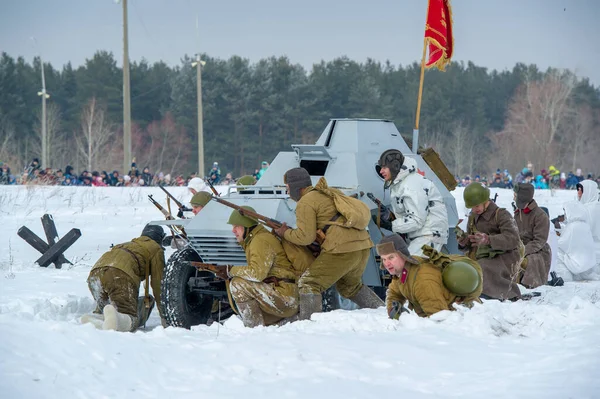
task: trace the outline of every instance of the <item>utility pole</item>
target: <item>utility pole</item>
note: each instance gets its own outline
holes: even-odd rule
[[[40,56],[40,63],[42,83],[42,91],[37,93],[42,99],[42,109],[41,132],[42,136],[41,138],[42,144],[41,165],[45,168],[49,167],[48,161],[48,151],[47,128],[46,104],[46,100],[51,96],[49,96],[46,91],[45,80],[44,67],[42,58]]]
[[[202,98],[201,68],[207,63],[200,59],[200,54],[197,54],[196,61],[192,62],[192,66],[197,68],[197,103],[198,111],[197,109],[198,117],[198,173],[200,178],[204,178],[205,174],[204,163],[204,155],[203,132],[203,121]]]
[[[128,48],[128,31],[127,0],[122,0],[123,12],[123,121],[124,135],[123,139],[124,149],[124,164],[123,174],[127,174],[131,165],[131,122],[130,99],[130,82]]]

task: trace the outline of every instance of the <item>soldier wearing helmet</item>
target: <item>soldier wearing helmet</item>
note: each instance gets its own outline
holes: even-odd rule
[[[194,195],[190,201],[190,203],[192,207],[192,212],[195,216],[196,215],[209,203],[212,197],[211,193],[206,192],[202,191],[195,194]]]
[[[498,207],[490,198],[490,190],[476,181],[465,188],[463,195],[466,207],[471,209],[467,224],[467,232],[456,229],[459,248],[468,254],[469,258],[477,261],[482,266],[484,281],[482,298],[486,299],[513,300],[519,299],[521,295],[517,282],[521,271],[522,253],[522,246],[517,225],[514,218],[506,209]]]
[[[410,252],[416,255],[422,254],[422,245],[428,245],[439,251],[448,241],[448,218],[445,203],[439,191],[432,182],[417,172],[417,164],[414,158],[410,157],[405,158],[401,152],[391,148],[381,154],[378,164],[378,171],[385,181],[385,187],[389,187],[391,192],[391,205],[393,214],[386,208],[381,209],[381,215],[382,227],[386,228],[407,238]]]
[[[299,167],[288,170],[283,177],[291,198],[296,202],[296,228],[290,228],[285,224],[274,232],[285,241],[297,246],[308,246],[316,240],[318,229],[326,235],[320,251],[314,260],[302,273],[298,280],[300,304],[298,318],[302,320],[309,319],[312,314],[322,311],[322,293],[334,285],[341,296],[349,299],[362,308],[376,308],[383,305],[383,301],[367,286],[363,284],[362,278],[373,244],[367,230],[345,227],[340,223],[346,219],[337,211],[333,198],[323,192],[327,187],[325,178],[321,178],[313,188],[311,177],[306,169]]]
[[[272,234],[254,219],[234,210],[231,214],[227,223],[232,225],[232,232],[245,252],[248,266],[232,266],[228,271],[230,282],[230,291],[245,326],[250,327],[275,324],[285,318],[290,318],[298,313],[298,290],[295,280],[294,270],[278,238]],[[244,205],[242,208],[255,212],[253,208]]]
[[[152,310],[155,300],[148,292],[148,284],[152,287],[153,296],[160,301],[161,291],[161,282],[165,265],[164,252],[162,241],[165,235],[163,227],[154,225],[146,225],[143,230],[141,236],[123,244],[115,245],[99,259],[91,269],[87,282],[97,306],[93,313],[82,316],[82,323],[88,322],[103,330],[132,331],[144,325]],[[145,280],[145,288],[146,296],[138,298],[140,283]]]
[[[460,303],[470,307],[474,301],[478,301],[483,285],[481,268],[476,262],[464,256],[450,255],[443,255],[431,247],[425,246],[426,257],[412,256],[404,240],[397,233],[383,238],[376,247],[382,265],[392,276],[392,281],[388,287],[386,294],[386,305],[389,317],[393,319],[398,319],[401,313],[407,310],[403,307],[405,303],[421,317],[427,317],[444,310],[454,310],[453,303]]]

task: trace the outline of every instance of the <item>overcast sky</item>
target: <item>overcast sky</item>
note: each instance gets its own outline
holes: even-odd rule
[[[423,0],[307,0],[299,1],[267,0],[129,0],[130,59],[135,60],[163,61],[176,66],[184,54],[193,54],[199,51],[221,58],[239,55],[254,61],[271,56],[287,55],[293,63],[299,63],[310,70],[313,63],[345,55],[361,63],[368,58],[406,65],[421,58],[427,1]],[[455,50],[454,61],[469,61],[493,69],[511,69],[516,62],[535,63],[543,69],[548,67],[569,68],[582,77],[589,77],[593,84],[600,86],[600,0],[453,0]],[[29,61],[38,54],[58,68],[70,60],[74,66],[81,65],[98,50],[112,51],[121,64],[122,57],[122,7],[113,0],[0,0],[0,50],[12,56],[22,55]],[[196,29],[196,15],[200,23]]]

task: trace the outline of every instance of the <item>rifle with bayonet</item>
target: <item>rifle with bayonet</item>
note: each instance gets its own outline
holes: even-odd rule
[[[188,208],[178,200],[167,190],[166,190],[162,184],[159,184],[160,189],[171,199],[174,201],[177,206],[179,210],[177,217],[183,218],[183,212],[190,212],[193,210],[189,208]]]

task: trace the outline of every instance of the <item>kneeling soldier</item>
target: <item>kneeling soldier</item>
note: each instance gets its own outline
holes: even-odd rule
[[[482,271],[478,263],[464,256],[442,254],[430,247],[424,246],[423,251],[428,257],[412,257],[403,239],[397,233],[383,238],[376,248],[384,267],[392,276],[392,281],[388,287],[386,294],[386,305],[389,317],[397,320],[401,312],[406,310],[403,306],[407,300],[410,307],[421,317],[427,317],[443,310],[453,310],[453,302],[471,306],[473,302],[477,301],[483,287]]]
[[[87,314],[81,317],[83,323],[89,322],[104,330],[133,331],[140,326],[144,325],[151,312],[154,305],[154,298],[148,295],[148,287],[150,283],[155,299],[160,300],[161,281],[165,265],[164,250],[161,244],[165,234],[162,226],[146,225],[140,237],[128,242],[114,246],[98,260],[91,270],[87,281],[90,290],[97,304],[94,314]],[[138,298],[140,283],[146,279],[146,296]]]
[[[234,209],[228,221],[237,240],[245,252],[248,266],[234,266],[227,272],[231,278],[230,290],[245,326],[250,327],[274,324],[282,319],[296,315],[298,311],[298,289],[294,279],[295,275],[293,268],[286,255],[279,239],[253,219],[242,215]],[[244,205],[245,208],[254,212],[253,208]]]

